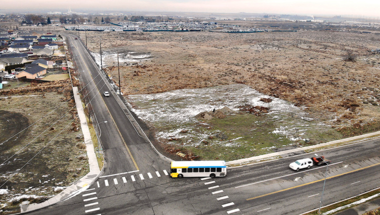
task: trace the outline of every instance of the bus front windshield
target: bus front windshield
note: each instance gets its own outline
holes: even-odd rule
[[[173,169],[172,167],[171,172],[172,173],[177,173],[177,169]]]

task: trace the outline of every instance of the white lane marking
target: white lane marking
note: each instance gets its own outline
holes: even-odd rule
[[[102,176],[98,177],[101,178],[110,177],[119,175],[131,173],[137,172],[140,170],[134,170],[136,171],[125,172],[114,174]]]
[[[167,175],[168,175],[168,172],[165,170],[163,170],[164,174]]]
[[[93,208],[95,209],[86,210],[85,213],[87,213],[95,211],[100,210],[100,208]]]
[[[210,182],[203,183],[206,185],[215,183],[215,181],[212,181]]]
[[[153,178],[151,174],[152,173],[147,172],[149,173],[147,173],[150,179]]]
[[[355,182],[350,184],[353,185],[361,182],[359,181]]]
[[[161,177],[160,173],[157,171],[156,170],[156,175],[159,177]]]
[[[105,180],[105,186],[109,186],[108,180]]]
[[[94,188],[90,188],[92,189],[88,189],[83,192],[86,192],[91,191],[96,189]]]
[[[313,197],[319,195],[319,193],[309,196],[308,197],[308,198]]]
[[[92,197],[94,198],[84,199],[84,202],[95,200],[98,198],[96,197]]]
[[[234,205],[234,203],[232,202],[230,203],[228,203],[221,206],[223,207],[228,207]]]
[[[135,177],[132,175],[131,177],[132,181],[135,181]]]
[[[123,183],[127,183],[127,181],[125,177],[122,177]]]
[[[322,168],[326,168],[324,166],[320,166],[322,167],[315,168],[308,170],[300,172],[290,174],[286,175],[273,178],[269,179],[256,182],[243,185],[235,187],[236,188],[240,188],[256,184],[269,181],[285,177],[294,175],[307,172],[310,171]],[[342,163],[343,161],[339,162],[333,164],[329,164],[329,166],[336,165]]]
[[[224,190],[220,190],[218,191],[212,192],[213,195],[220,193],[224,192],[222,191]]]
[[[224,196],[216,199],[219,201],[222,200],[229,198],[228,196]]]
[[[261,212],[266,211],[271,209],[269,208],[264,208],[266,209],[262,209],[262,210],[256,212]]]
[[[144,178],[142,174],[139,174],[141,180],[144,180]]]
[[[93,192],[91,193],[84,194],[81,196],[85,197],[91,195],[96,195],[96,192]]]
[[[207,189],[214,189],[219,188],[218,184],[217,186],[210,187]]]
[[[100,185],[98,180],[97,183],[98,188],[100,188]]]
[[[210,177],[204,177],[206,178],[201,178],[201,180],[207,180],[212,178]]]
[[[97,205],[99,203],[97,202],[93,202],[95,203],[86,204],[85,207],[94,206],[92,205]]]
[[[117,179],[115,177],[114,179],[114,184],[117,185],[118,183]]]
[[[239,212],[241,210],[239,209],[235,209],[233,210],[227,211],[227,214],[236,213],[234,212]]]

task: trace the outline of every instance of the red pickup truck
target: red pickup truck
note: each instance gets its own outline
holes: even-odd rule
[[[324,156],[318,156],[316,153],[316,156],[311,158],[315,166],[316,165],[318,166],[330,164],[331,162],[331,161],[327,159],[326,160]]]

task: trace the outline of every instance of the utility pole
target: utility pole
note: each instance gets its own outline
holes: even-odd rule
[[[85,35],[86,47],[87,49],[87,34],[86,36],[87,29],[85,29]]]
[[[101,43],[101,36],[100,39],[100,58],[101,64],[100,67],[102,71],[102,56]]]
[[[119,82],[119,93],[121,96],[121,82],[120,77],[119,62],[119,53],[117,53],[118,66],[118,70]]]

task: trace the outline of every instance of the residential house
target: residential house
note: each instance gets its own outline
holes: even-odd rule
[[[11,53],[9,54],[0,54],[0,58],[27,58],[28,56],[28,54],[26,53]]]
[[[52,43],[52,39],[38,39],[38,44],[40,45],[44,45]]]
[[[36,64],[39,65],[39,66],[44,68],[48,68],[48,61],[44,59],[40,59],[42,58],[38,59],[32,62],[32,64]]]
[[[27,51],[31,50],[32,46],[27,44],[20,44],[22,45],[16,44],[18,45],[11,45],[8,47],[8,51],[13,52],[18,52]]]
[[[37,40],[37,36],[20,36],[20,38],[22,38],[26,40]]]
[[[34,50],[33,48],[33,55],[36,55],[40,57],[44,56],[48,56],[49,57],[53,55],[54,51],[54,50],[43,48],[45,49],[38,49]]]
[[[45,47],[49,49],[56,50],[58,49],[58,45],[56,44],[46,44]]]
[[[19,65],[24,64],[28,62],[29,61],[25,58],[15,57],[17,58],[0,58],[0,71],[5,71],[5,67],[15,65]]]
[[[33,45],[33,40],[15,40],[11,42],[11,45],[23,45],[24,44]]]
[[[44,39],[53,39],[51,40],[55,41],[57,40],[57,36],[56,35],[52,35],[48,34],[50,35],[43,35],[39,38]]]
[[[16,75],[17,78],[23,78],[25,77],[27,79],[35,79],[40,77],[46,74],[46,68],[39,66],[39,64],[27,64],[25,70]]]

